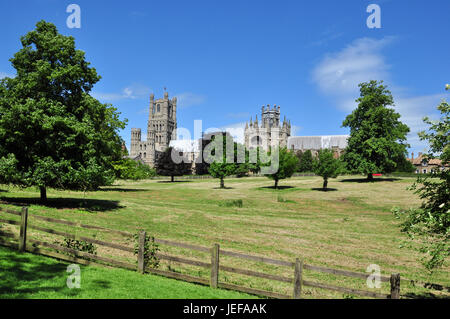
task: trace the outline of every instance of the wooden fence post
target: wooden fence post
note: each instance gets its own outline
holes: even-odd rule
[[[213,289],[218,287],[219,267],[219,252],[220,248],[219,244],[215,244],[212,248],[211,255],[211,274],[210,285]]]
[[[27,226],[28,208],[26,207],[22,207],[21,214],[20,232],[19,243],[19,251],[24,252],[26,249],[26,244]]]
[[[295,263],[294,278],[294,282],[293,299],[300,299],[301,297],[302,281],[303,261],[304,260],[300,260],[297,258]]]
[[[400,297],[400,274],[396,273],[398,274],[391,274],[390,280],[391,290],[390,298],[393,299],[399,299]]]
[[[143,274],[145,273],[145,255],[146,237],[146,233],[145,231],[141,231],[139,234],[139,238],[138,257],[138,271]]]

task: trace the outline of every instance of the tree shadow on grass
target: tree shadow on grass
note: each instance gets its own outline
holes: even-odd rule
[[[311,188],[311,190],[318,191],[327,192],[332,191],[336,191],[339,189],[333,188]]]
[[[215,187],[212,189],[220,189],[218,190],[223,189],[235,189],[232,187],[228,187],[226,186],[222,188],[220,187]]]
[[[281,190],[294,189],[297,187],[291,186],[278,186],[276,189],[275,186],[265,186],[263,187],[259,187],[259,189],[266,189],[277,190]]]
[[[371,181],[366,178],[357,178],[355,179],[345,179],[338,181],[341,182],[351,182],[362,183],[381,182],[391,182],[401,180],[398,178],[375,178]]]
[[[37,258],[32,258],[32,256],[27,254],[18,254],[7,248],[2,248],[2,255],[0,278],[0,299],[5,298],[11,298],[22,299],[27,298],[31,295],[46,291],[51,292],[59,292],[67,288],[65,282],[67,265],[60,262],[48,262],[48,260]],[[47,281],[51,282],[56,281],[61,282],[60,287],[45,286],[41,286],[41,281]]]
[[[118,188],[110,187],[108,188],[100,188],[99,191],[110,192],[115,192],[113,191],[120,192],[140,192],[149,191],[151,190],[145,189],[138,189],[128,188],[124,188],[116,187]]]
[[[449,297],[444,295],[438,295],[428,292],[425,292],[421,293],[410,293],[402,294],[402,296],[412,299],[449,299]]]
[[[47,207],[51,208],[64,209],[81,209],[92,212],[102,212],[115,210],[126,207],[125,206],[119,205],[119,201],[113,200],[109,200],[74,198],[48,198],[46,202],[42,202],[39,198],[11,197],[0,197],[0,203],[8,204],[18,206],[24,206],[35,205]]]
[[[95,288],[107,289],[111,288],[111,282],[109,281],[101,280],[95,279],[97,280],[92,280],[91,283],[92,283],[97,287]]]
[[[167,184],[176,183],[184,183],[193,182],[190,180],[176,180],[172,182],[173,181],[167,180],[169,181],[165,180],[161,180],[163,181],[157,181],[157,183],[169,183]]]

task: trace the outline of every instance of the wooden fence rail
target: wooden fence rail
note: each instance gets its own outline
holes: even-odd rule
[[[144,273],[151,273],[195,283],[209,285],[213,288],[224,288],[272,298],[301,298],[303,286],[311,287],[340,292],[366,297],[400,299],[400,274],[393,274],[389,277],[385,276],[380,277],[381,282],[390,282],[390,294],[385,294],[309,281],[304,279],[304,270],[362,279],[367,279],[368,274],[305,264],[302,259],[297,259],[293,262],[223,250],[216,244],[210,248],[196,245],[154,238],[154,243],[203,252],[210,254],[210,263],[161,253],[155,253],[156,257],[160,259],[210,269],[210,280],[204,278],[168,271],[153,268],[146,264],[145,252],[148,237],[145,231],[139,232],[138,249],[136,264],[120,261],[73,249],[55,244],[33,239],[27,239],[27,229],[31,229],[68,238],[81,240],[90,243],[127,252],[134,253],[134,248],[116,243],[112,243],[85,236],[80,236],[32,224],[28,225],[29,218],[62,225],[100,230],[122,235],[128,238],[134,238],[132,233],[110,229],[98,226],[88,225],[28,213],[28,208],[24,206],[20,212],[0,207],[0,211],[9,214],[20,216],[20,221],[0,218],[0,222],[20,227],[19,236],[0,232],[0,244],[24,251],[45,255],[68,261],[87,265],[91,263],[100,264],[107,264]],[[275,292],[245,287],[219,281],[219,272],[226,272],[292,284],[292,295],[286,295]],[[220,256],[225,256],[285,267],[292,269],[292,278],[224,265],[220,263]],[[16,240],[18,244],[5,241],[4,238]],[[31,243],[33,247],[27,247],[27,243]]]

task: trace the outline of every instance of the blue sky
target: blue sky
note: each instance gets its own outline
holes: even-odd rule
[[[87,1],[35,0],[31,1],[0,1],[1,40],[0,61],[0,77],[13,76],[14,72],[9,60],[20,47],[20,37],[34,28],[37,21],[43,19],[54,23],[62,34],[75,36],[77,48],[85,51],[87,59],[103,78],[91,93],[104,102],[112,103],[129,122],[127,127],[121,134],[129,146],[131,127],[141,127],[145,134],[148,115],[149,94],[153,92],[157,98],[162,97],[165,86],[170,96],[178,96],[178,126],[193,130],[194,119],[203,120],[203,129],[214,127],[242,128],[251,116],[260,118],[261,105],[280,105],[282,114],[292,121],[294,135],[319,135],[348,134],[348,129],[340,127],[344,118],[357,105],[353,102],[358,95],[357,83],[371,79],[384,80],[393,93],[396,108],[411,131],[408,140],[415,152],[422,151],[426,145],[417,139],[417,132],[424,128],[422,116],[436,116],[436,107],[442,98],[449,99],[449,93],[444,90],[445,84],[450,82],[450,65],[448,55],[450,48],[450,0],[421,1],[383,0],[309,1],[218,0],[190,1]],[[71,29],[66,26],[66,7],[73,2],[81,7],[81,29]],[[381,7],[381,29],[368,29],[366,7],[373,2]]]

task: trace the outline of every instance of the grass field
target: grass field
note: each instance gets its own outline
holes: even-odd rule
[[[75,288],[69,289],[66,283],[67,278],[71,274],[66,272],[68,263],[58,261],[54,259],[27,253],[20,253],[0,246],[1,271],[0,276],[0,298],[35,298],[44,299],[85,298],[92,299],[96,298],[107,299],[123,298],[132,299],[146,298],[151,299],[187,299],[198,298],[202,299],[217,298],[255,298],[252,296],[232,291],[211,288],[153,275],[143,275],[128,270],[90,266],[81,266],[81,280],[79,289]]]
[[[400,221],[389,211],[395,206],[402,208],[416,207],[420,205],[420,199],[406,188],[413,183],[414,178],[383,178],[367,184],[360,176],[346,177],[330,180],[328,192],[319,191],[323,181],[317,177],[297,177],[279,182],[282,189],[272,190],[273,181],[260,177],[225,180],[226,189],[218,189],[219,181],[211,179],[181,181],[172,183],[162,180],[132,181],[120,181],[115,185],[96,192],[88,193],[48,190],[49,201],[45,206],[39,205],[39,194],[37,189],[4,188],[0,193],[3,207],[13,207],[19,204],[29,204],[32,213],[133,232],[143,229],[156,237],[206,246],[218,243],[225,249],[291,261],[298,257],[310,264],[363,272],[371,264],[380,265],[382,274],[388,275],[398,271],[403,278],[439,283],[450,287],[449,267],[442,269],[431,275],[427,273],[418,260],[420,256],[416,249],[405,244],[407,237],[399,230]],[[248,278],[241,276],[221,273],[221,280],[291,294],[292,288],[286,284]],[[344,286],[367,289],[363,279],[350,279],[324,274],[305,272],[305,278]],[[221,260],[230,265],[262,270],[276,274],[293,276],[290,270],[223,257]],[[305,297],[318,298],[345,298],[350,296],[324,290],[304,288]],[[402,285],[402,292],[411,296],[429,296],[430,290],[412,286],[404,281]],[[182,267],[175,263],[162,266],[172,270],[208,277],[207,270]],[[188,251],[167,250],[205,261],[210,256]],[[80,233],[111,239],[93,231],[78,229]],[[389,285],[384,283],[380,291],[389,293]],[[242,199],[242,207],[232,204]]]

